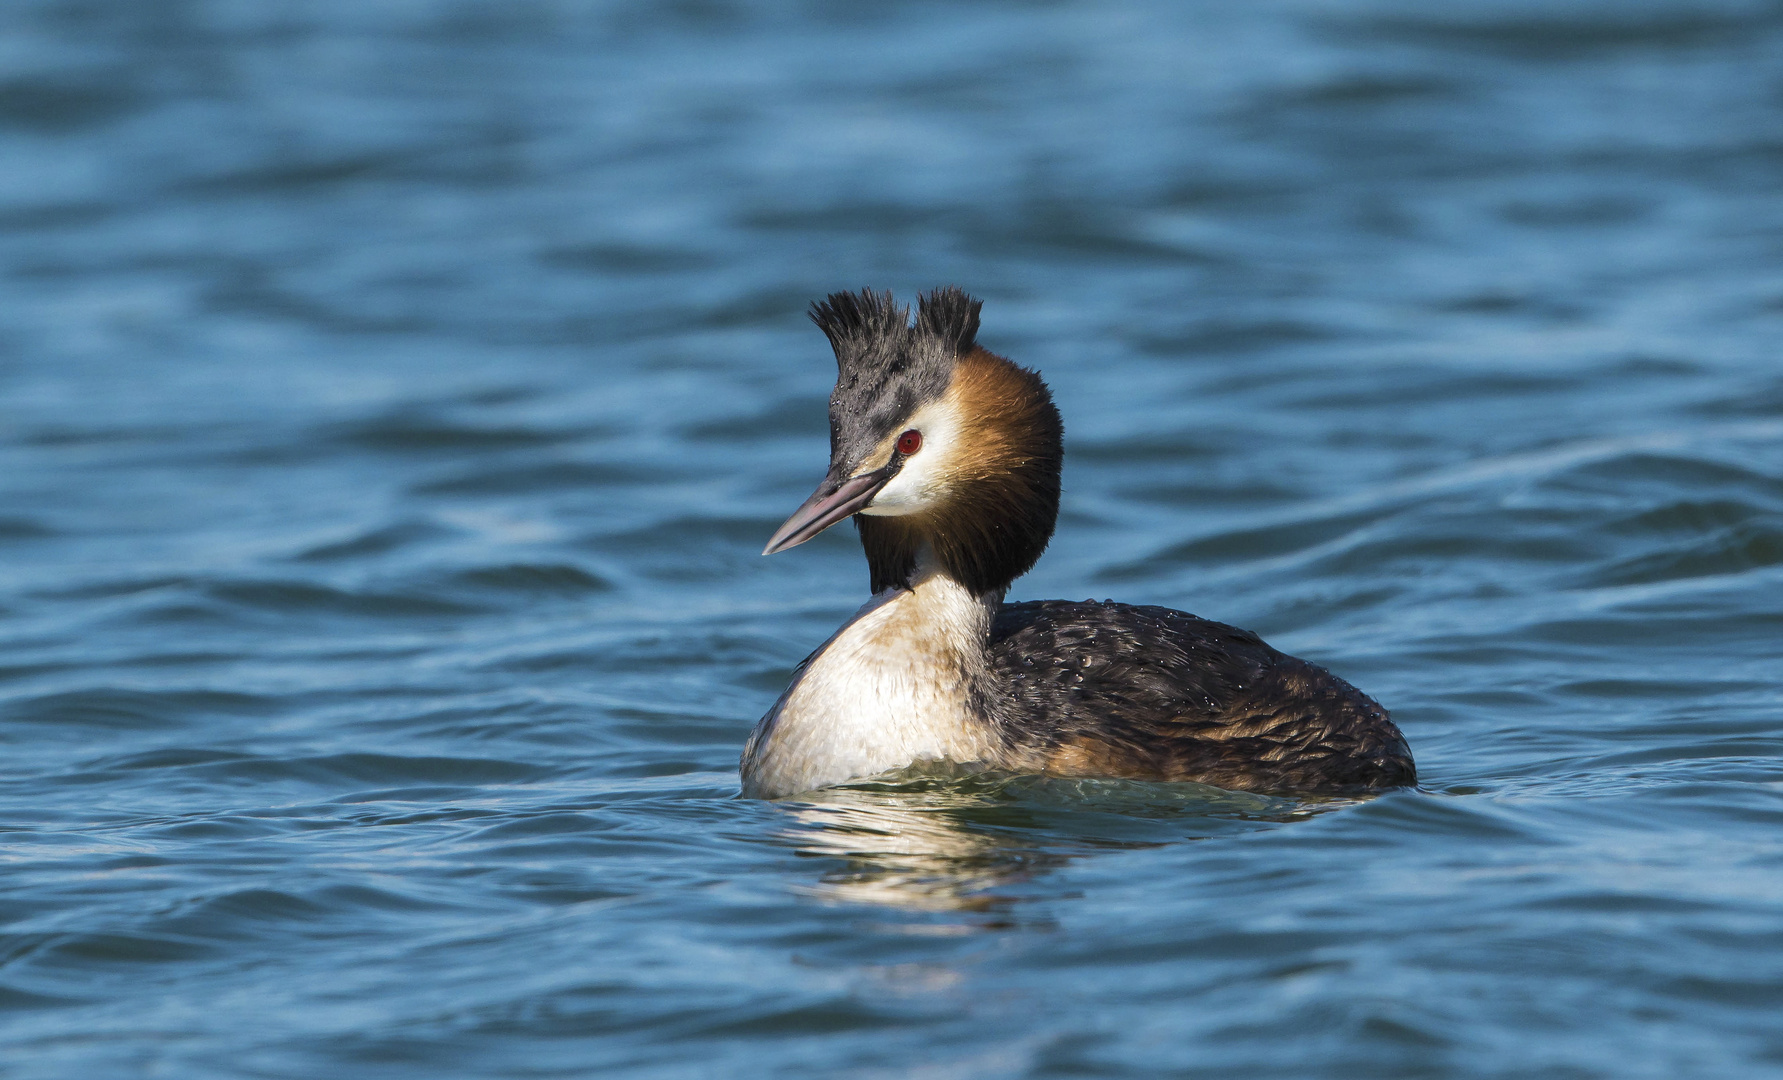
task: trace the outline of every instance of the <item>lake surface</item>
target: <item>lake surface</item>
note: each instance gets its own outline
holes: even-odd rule
[[[1003,1077],[1748,1077],[1783,1073],[1783,6],[1740,2],[1092,2],[936,4],[11,0],[0,14],[0,1067],[6,1078]],[[1295,801],[1164,785],[906,777],[777,804],[737,799],[736,754],[797,663],[865,598],[866,570],[848,528],[768,560],[759,547],[824,472],[831,356],[803,309],[832,289],[953,284],[986,299],[981,342],[1045,372],[1067,418],[1066,507],[1050,553],[1012,595],[1159,602],[1248,627],[1354,681],[1391,709],[1416,752],[1424,787],[1364,802]]]

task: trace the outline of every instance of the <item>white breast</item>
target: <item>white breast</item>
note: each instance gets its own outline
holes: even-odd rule
[[[812,659],[753,733],[742,760],[743,792],[749,797],[776,798],[925,761],[975,762],[992,760],[997,745],[990,728],[969,710],[969,684],[981,671],[995,599],[976,597],[945,576],[927,576],[908,591],[889,590],[865,604]]]

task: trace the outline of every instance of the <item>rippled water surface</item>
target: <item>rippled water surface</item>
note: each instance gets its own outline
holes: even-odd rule
[[[1735,1],[885,4],[11,0],[0,11],[0,1071],[8,1077],[1745,1077],[1783,1073],[1783,6]],[[1393,710],[1417,754],[1425,787],[1361,803],[1295,802],[1197,786],[897,776],[784,805],[737,799],[736,753],[797,662],[864,598],[866,573],[848,529],[766,561],[759,546],[823,472],[830,356],[802,309],[831,289],[946,284],[986,298],[983,342],[1045,372],[1067,416],[1066,505],[1054,548],[1013,595],[1160,602],[1249,627],[1357,682]]]

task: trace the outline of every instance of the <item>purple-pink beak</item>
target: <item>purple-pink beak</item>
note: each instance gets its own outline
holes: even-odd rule
[[[838,477],[838,470],[833,469],[816,490],[773,534],[763,551],[762,555],[771,555],[803,543],[835,524],[864,509],[897,472],[896,464],[889,464],[883,468],[854,477]]]

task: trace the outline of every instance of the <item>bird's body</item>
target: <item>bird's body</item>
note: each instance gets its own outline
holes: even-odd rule
[[[769,553],[795,545],[848,516],[856,516],[875,596],[796,670],[792,683],[752,734],[741,761],[744,794],[774,799],[926,761],[1055,775],[1197,781],[1234,789],[1313,793],[1356,793],[1416,783],[1405,739],[1376,702],[1321,667],[1278,653],[1251,633],[1166,608],[1053,600],[1004,605],[1005,588],[1039,558],[1056,522],[1062,426],[1040,377],[976,346],[978,304],[955,289],[923,297],[914,328],[886,294],[834,294],[813,313],[835,347],[841,373],[831,405],[832,466],[822,486],[770,541]]]
[[[1237,790],[1345,792],[1415,783],[1409,747],[1378,703],[1321,667],[1278,652],[1250,632],[1163,607],[1091,602],[1038,601],[1005,606],[992,629],[993,680],[1007,700],[1011,726],[1039,751],[1041,771],[1065,775],[1197,781]]]

